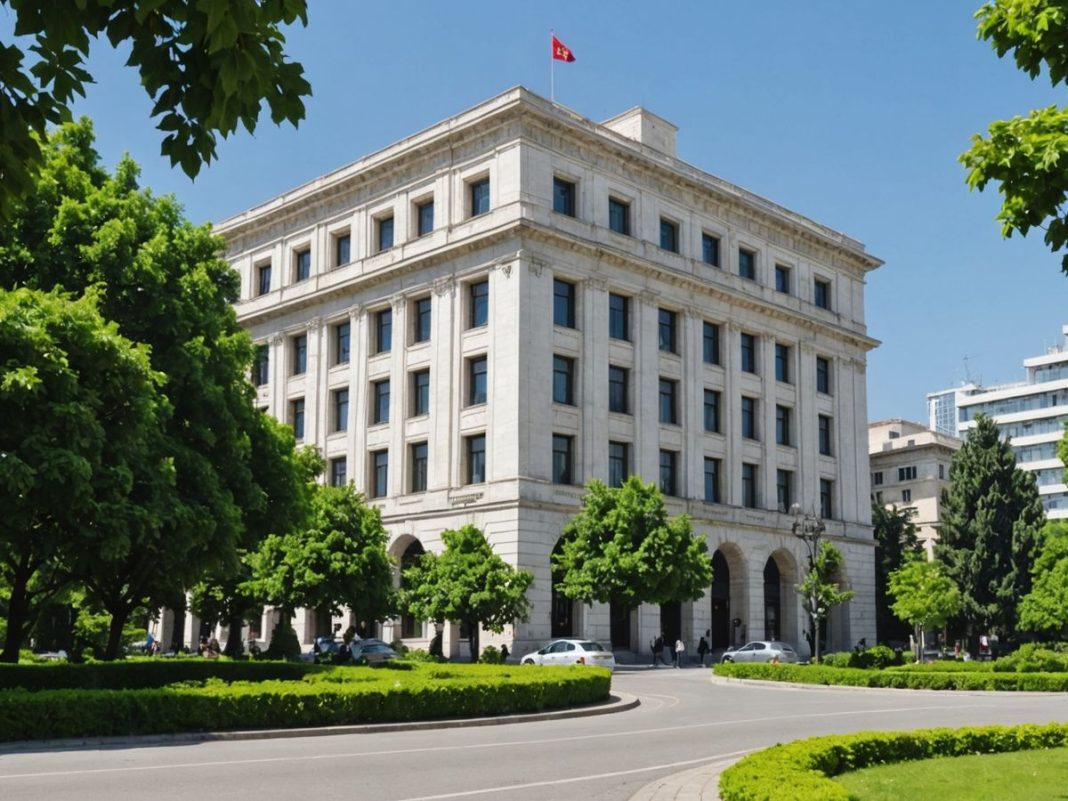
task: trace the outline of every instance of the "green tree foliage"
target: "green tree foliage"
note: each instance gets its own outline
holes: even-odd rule
[[[482,531],[469,523],[457,530],[445,530],[441,536],[444,547],[442,554],[424,553],[416,564],[404,571],[404,589],[402,593],[402,605],[413,617],[441,622],[445,620],[467,626],[470,651],[473,660],[478,657],[480,627],[499,634],[505,626],[528,618],[529,608],[526,592],[534,578],[530,572],[517,570],[495,553]]]
[[[0,9],[14,18],[14,33],[32,42],[25,50],[14,44],[0,45],[0,218],[7,218],[18,200],[35,192],[36,173],[45,160],[40,144],[48,126],[70,121],[70,104],[94,79],[85,66],[93,41],[112,47],[131,46],[126,65],[136,68],[142,85],[154,104],[151,114],[164,136],[160,151],[192,177],[216,156],[217,135],[228,136],[240,126],[253,133],[265,102],[273,122],[298,124],[305,114],[303,98],[311,93],[300,64],[287,60],[280,26],[299,21],[306,26],[306,0],[236,0],[197,2],[182,0],[84,0],[74,3],[50,3],[27,0],[0,0]]]
[[[1003,200],[997,217],[1007,238],[1015,231],[1025,236],[1033,227],[1045,228],[1044,241],[1055,252],[1068,245],[1068,219],[1065,202],[1068,195],[1068,172],[1063,161],[1068,154],[1068,109],[1053,105],[1031,111],[1028,115],[991,123],[988,137],[973,135],[971,148],[959,158],[968,171],[967,181],[970,187],[983,190],[989,182],[996,181]],[[1033,79],[1044,73],[1055,87],[1064,84],[1068,76],[1068,7],[1060,0],[991,0],[977,12],[979,38],[990,41],[1000,58],[1012,52],[1017,66]],[[1062,258],[1062,270],[1068,273],[1067,255]]]
[[[820,545],[804,578],[798,586],[802,607],[809,617],[811,624],[810,632],[821,631],[821,621],[825,620],[833,607],[851,600],[855,595],[855,591],[839,589],[837,577],[840,568],[844,561],[841,553],[832,543],[824,541]],[[818,638],[812,634],[810,638],[814,661],[818,662],[820,650]]]
[[[643,603],[659,604],[700,598],[712,582],[711,561],[705,541],[694,536],[688,516],[668,517],[660,489],[632,475],[618,488],[610,488],[595,479],[587,485],[581,511],[564,527],[562,548],[554,555],[554,566],[560,576],[559,590],[567,597],[585,602],[617,603],[621,608],[632,609]]]
[[[171,476],[169,465],[152,454],[168,406],[156,391],[163,378],[151,369],[147,347],[131,343],[98,314],[96,292],[75,301],[58,292],[45,293],[24,288],[10,291],[0,289],[0,417],[6,422],[0,431],[0,488],[5,506],[0,518],[0,584],[5,586],[7,622],[2,660],[13,663],[41,604],[69,584],[69,561],[90,547],[106,554],[124,550],[127,520],[166,492]]]
[[[1038,555],[1034,565],[1032,590],[1022,599],[1019,610],[1021,627],[1027,630],[1038,632],[1059,640],[1068,639],[1068,523],[1057,521],[1047,523],[1040,533]]]
[[[942,565],[936,561],[928,561],[922,557],[916,557],[889,575],[889,592],[894,599],[892,610],[898,618],[914,627],[918,661],[920,661],[924,646],[924,632],[928,629],[942,627],[961,610],[963,602],[962,596],[954,581],[943,573]]]
[[[997,427],[988,416],[979,415],[964,444],[954,458],[950,471],[951,485],[943,494],[942,524],[935,553],[944,565],[946,574],[962,592],[961,620],[973,645],[978,636],[985,633],[1011,638],[1017,630],[1017,607],[1021,598],[1030,591],[1032,558],[1036,533],[1045,520],[1033,474],[1017,469],[1013,452],[1007,441],[1001,441]]]
[[[872,501],[872,516],[876,546],[875,553],[875,588],[877,640],[882,644],[890,640],[907,639],[909,631],[892,612],[888,589],[889,575],[904,565],[911,557],[922,552],[912,518],[916,512],[912,507],[899,508],[895,505],[889,508],[880,503]]]

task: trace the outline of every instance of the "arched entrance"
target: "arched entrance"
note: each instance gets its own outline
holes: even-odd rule
[[[631,614],[632,610],[613,601],[610,605],[610,628],[611,644],[614,649],[630,650],[631,646]]]
[[[713,651],[719,648],[728,648],[731,644],[730,570],[726,558],[721,551],[717,549],[712,556],[713,579],[709,593],[711,606],[710,629],[710,647]]]
[[[400,588],[404,589],[404,571],[417,563],[425,551],[418,539],[413,539],[404,551],[400,559]],[[401,630],[400,635],[402,639],[419,639],[424,637],[424,621],[419,620],[404,612],[401,616]]]
[[[682,638],[682,602],[675,601],[660,605],[660,629],[664,636],[665,645],[673,648],[675,641]]]
[[[551,560],[550,564],[551,574],[551,638],[575,636],[575,606],[573,600],[560,593],[558,586],[562,578],[562,572],[555,567],[555,562]],[[554,556],[562,550],[563,538],[560,538],[553,550]]]
[[[781,640],[782,605],[782,584],[780,571],[774,557],[769,557],[765,565],[763,573],[764,582],[764,635],[767,640]]]

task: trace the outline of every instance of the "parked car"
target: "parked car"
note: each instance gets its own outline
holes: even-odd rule
[[[350,646],[353,662],[363,660],[370,664],[378,664],[398,657],[398,653],[387,643],[379,639],[368,638],[353,641]]]
[[[559,639],[551,642],[538,651],[523,656],[520,661],[525,665],[566,665],[581,664],[605,667],[614,670],[615,666],[614,654],[597,641],[577,639]]]
[[[721,656],[721,662],[770,662],[776,659],[782,663],[797,663],[799,659],[798,654],[792,646],[784,642],[778,641],[754,641],[736,649],[729,649]]]

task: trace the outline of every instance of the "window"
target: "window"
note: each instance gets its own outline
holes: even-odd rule
[[[609,370],[609,411],[629,414],[629,372],[626,368],[610,365]]]
[[[738,252],[738,273],[740,277],[749,280],[756,280],[756,254],[751,250],[740,248]]]
[[[307,335],[299,335],[292,338],[291,342],[292,350],[292,375],[300,375],[305,373],[307,369]]]
[[[703,359],[705,363],[717,365],[720,364],[720,325],[706,321],[703,324]]]
[[[780,264],[776,264],[775,269],[775,285],[776,291],[786,294],[791,294],[790,283],[790,275],[791,271],[788,266]]]
[[[790,508],[793,502],[793,487],[794,475],[792,471],[780,469],[776,473],[777,481],[777,509],[781,512],[787,512]]]
[[[433,199],[416,204],[417,235],[422,236],[432,232],[434,225],[434,202]]]
[[[622,486],[629,473],[629,447],[627,443],[619,442],[609,442],[608,467],[608,486],[615,488]]]
[[[630,205],[626,202],[609,196],[608,206],[609,222],[609,226],[612,231],[620,234],[629,236],[631,231],[630,226]]]
[[[831,306],[831,289],[830,282],[822,279],[815,279],[813,301],[815,305],[821,308],[830,310]]]
[[[430,296],[415,301],[413,305],[414,315],[413,342],[417,343],[429,340],[431,335],[431,316],[432,304]]]
[[[757,339],[755,335],[744,333],[740,333],[741,370],[750,373],[757,373]]]
[[[377,252],[381,252],[386,251],[392,248],[394,244],[394,218],[391,216],[378,218],[376,221],[377,233]]]
[[[560,404],[574,405],[574,360],[563,356],[553,355],[553,401]]]
[[[671,380],[661,378],[659,382],[659,422],[673,425],[678,423],[677,402],[677,393],[678,382]]]
[[[665,352],[678,353],[677,322],[677,313],[662,308],[658,310],[658,331],[659,349]]]
[[[555,279],[553,283],[553,317],[555,325],[570,328],[575,328],[575,288],[574,284],[561,280]]]
[[[351,235],[347,230],[346,232],[335,235],[333,239],[334,247],[334,266],[339,267],[348,264],[351,260]]]
[[[267,385],[269,381],[269,372],[270,350],[268,345],[260,345],[256,347],[256,356],[253,371],[253,380],[256,387]]]
[[[382,353],[391,351],[392,329],[392,309],[385,309],[378,312],[374,315],[375,325],[375,353]]]
[[[742,434],[743,438],[755,440],[758,439],[757,432],[757,399],[750,397],[744,395],[741,399],[741,412]]]
[[[347,459],[344,457],[330,459],[330,485],[336,487],[344,486],[347,482]]]
[[[898,468],[898,481],[915,480],[917,477],[917,470],[916,466],[908,466],[906,467]]]
[[[333,432],[343,432],[347,430],[349,407],[349,389],[337,389],[332,392],[333,426]]]
[[[775,366],[776,380],[785,383],[792,383],[790,371],[791,351],[790,346],[782,344],[776,343],[775,348]]]
[[[823,357],[816,357],[816,381],[817,391],[826,394],[831,394],[830,365],[830,360]]]
[[[295,265],[295,281],[299,282],[309,278],[311,271],[311,251],[309,247],[296,252],[294,257]]]
[[[910,503],[912,499],[912,493],[911,489],[902,489],[902,502],[906,503]]]
[[[553,434],[552,439],[552,481],[556,484],[573,484],[572,468],[573,456],[573,437]]]
[[[660,450],[660,490],[664,495],[673,496],[678,495],[678,452],[669,450]]]
[[[704,457],[704,501],[710,503],[721,503],[720,483],[721,461],[715,458]]]
[[[576,203],[576,183],[558,177],[554,177],[553,184],[553,208],[555,212],[574,217],[576,213],[575,209]]]
[[[372,497],[383,497],[387,495],[388,489],[388,450],[375,451],[371,454],[372,466]]]
[[[375,382],[372,385],[372,395],[373,399],[372,420],[373,424],[389,423],[390,383],[388,379]]]
[[[939,479],[944,480],[945,478],[945,465],[940,463],[938,466],[938,475]]]
[[[615,294],[609,294],[609,334],[610,338],[626,341],[630,341],[629,328],[630,298]]]
[[[272,269],[272,263],[268,262],[257,266],[258,295],[263,295],[267,294],[271,291]]]
[[[702,233],[702,259],[705,263],[715,267],[720,267],[720,240],[716,237],[707,233]]]
[[[777,444],[787,446],[792,445],[791,419],[792,415],[792,410],[788,407],[780,405],[776,405],[776,440]]]
[[[428,468],[428,443],[424,442],[414,443],[410,446],[411,464],[411,492],[423,492],[427,490]]]
[[[485,356],[473,358],[468,361],[468,378],[469,382],[468,405],[476,405],[486,403],[487,399],[487,360]]]
[[[303,398],[290,400],[289,409],[289,419],[294,431],[294,436],[297,441],[303,441],[305,433],[305,402]]]
[[[466,437],[465,442],[466,469],[465,478],[467,484],[473,484],[484,483],[486,479],[486,439],[484,434]]]
[[[469,186],[470,216],[473,217],[487,213],[490,208],[490,182],[488,177],[471,182]]]
[[[825,415],[818,415],[818,448],[821,455],[832,456],[832,421],[830,417]]]
[[[833,519],[833,494],[834,486],[833,481],[826,479],[820,479],[820,517],[826,519]]]
[[[334,326],[334,365],[349,363],[350,359],[351,335],[351,328],[349,322],[343,322]]]
[[[660,217],[660,248],[676,253],[679,252],[679,224],[664,217]]]
[[[430,393],[430,369],[425,369],[413,372],[412,377],[412,416],[421,416],[429,413]]]
[[[489,281],[481,281],[469,285],[469,301],[470,305],[469,316],[469,328],[477,328],[486,326],[488,322],[489,300]]]
[[[749,463],[742,463],[742,505],[747,508],[757,508],[757,502],[758,498],[757,489],[757,465]]]
[[[715,390],[704,389],[704,428],[705,432],[720,433],[720,392]]]
[[[873,485],[877,486],[883,484],[884,477],[882,471],[877,471],[872,474],[872,481]]]

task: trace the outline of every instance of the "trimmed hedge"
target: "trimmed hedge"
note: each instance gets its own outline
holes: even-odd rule
[[[851,801],[849,792],[830,777],[873,765],[948,756],[957,756],[1052,748],[1068,746],[1068,724],[997,726],[950,729],[945,728],[889,733],[874,732],[813,738],[775,746],[744,758],[722,773],[719,786],[720,801]]]
[[[990,670],[949,672],[896,669],[870,670],[855,668],[837,668],[814,665],[775,665],[759,663],[722,663],[714,665],[715,675],[728,677],[837,686],[856,686],[878,688],[948,690],[1068,692],[1068,674],[1034,673],[996,673]]]
[[[1053,647],[1038,644],[1026,644],[1012,654],[1000,658],[993,663],[993,670],[997,672],[1061,672],[1068,671],[1068,654],[1063,649],[1063,643]]]
[[[55,689],[133,689],[156,688],[180,682],[219,679],[226,682],[279,680],[288,681],[299,681],[308,674],[322,669],[310,663],[261,661],[263,662],[196,659],[168,659],[156,658],[150,660],[94,663],[0,664],[0,690],[20,688],[32,691]]]
[[[407,664],[378,668],[321,666],[319,672],[310,671],[299,681],[226,682],[219,680],[131,690],[68,689],[30,691],[18,689],[0,693],[0,741],[91,736],[138,735],[254,728],[282,728],[408,721],[532,712],[591,703],[609,697],[611,672],[589,667],[533,669],[517,666]]]

